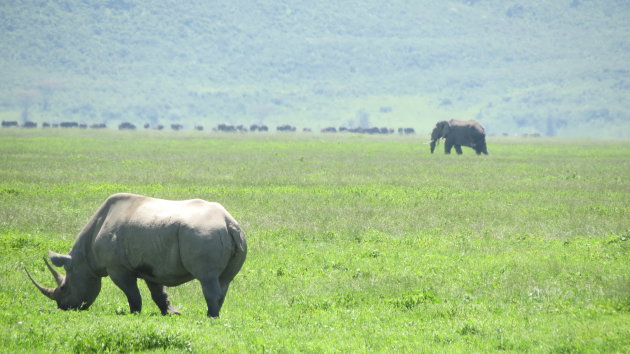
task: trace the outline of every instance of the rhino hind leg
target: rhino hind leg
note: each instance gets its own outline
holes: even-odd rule
[[[127,298],[129,305],[131,313],[139,313],[142,308],[142,300],[137,284],[137,279],[135,274],[125,271],[116,271],[108,270],[110,277],[114,283],[116,285],[123,291]]]
[[[146,284],[150,291],[153,300],[161,311],[162,315],[173,314],[179,315],[180,313],[175,307],[171,306],[168,296],[163,286],[145,279]]]
[[[219,302],[219,311],[220,311],[222,307],[228,291],[231,280],[226,280],[222,278],[219,279],[221,290],[221,296]]]
[[[218,277],[209,277],[200,280],[203,292],[208,308],[208,316],[213,318],[219,317],[219,312],[224,300],[225,295],[220,284]]]

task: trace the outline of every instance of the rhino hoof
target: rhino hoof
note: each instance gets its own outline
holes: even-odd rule
[[[166,314],[171,315],[178,315],[182,314],[175,308],[170,306],[169,307]]]

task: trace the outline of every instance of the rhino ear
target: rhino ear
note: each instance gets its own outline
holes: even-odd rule
[[[70,264],[72,259],[70,255],[65,255],[59,254],[49,250],[48,252],[48,256],[54,265],[58,267],[71,265]]]

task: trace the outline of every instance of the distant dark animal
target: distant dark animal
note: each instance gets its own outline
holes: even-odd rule
[[[133,124],[128,122],[122,122],[124,123],[120,123],[118,127],[119,130],[135,130],[136,128],[137,127]]]
[[[49,128],[51,127],[50,123],[46,122],[45,122],[43,123],[42,124],[42,128]]]
[[[236,132],[236,128],[234,125],[222,123],[217,126],[216,130],[222,132]]]
[[[252,124],[251,126],[250,124],[249,130],[252,132],[267,132],[269,127],[263,124],[260,125],[256,124]]]
[[[132,313],[141,312],[142,300],[137,284],[137,278],[143,279],[149,288],[152,298],[163,315],[180,313],[170,303],[164,288],[180,285],[194,279],[200,281],[210,317],[218,317],[230,284],[243,265],[247,251],[245,235],[236,220],[219,204],[198,199],[181,201],[171,201],[130,194],[116,194],[109,197],[92,217],[77,237],[69,255],[63,255],[49,251],[48,255],[53,264],[66,269],[66,276],[59,274],[44,257],[45,263],[55,279],[58,287],[53,289],[40,286],[26,270],[28,276],[40,292],[57,303],[58,308],[63,310],[88,309],[98,296],[101,288],[101,278],[109,275],[112,281],[125,293]]]
[[[30,121],[26,121],[22,126],[24,128],[35,128],[37,127],[37,123],[35,122]]]
[[[174,123],[172,124],[171,125],[171,129],[177,131],[181,130],[182,128],[183,130],[183,125],[178,123]]]
[[[276,130],[279,132],[295,132],[297,128],[288,124],[284,124],[286,125],[281,125],[276,127]]]
[[[3,119],[2,123],[2,127],[16,127],[18,126],[18,122],[16,121],[4,121]]]
[[[321,133],[336,133],[337,131],[338,130],[334,127],[330,126],[321,129]]]
[[[104,129],[106,128],[106,124],[104,123],[95,123],[90,125],[90,128],[95,129]]]
[[[305,127],[302,129],[303,132],[308,133],[312,132],[311,128]]]
[[[155,129],[158,130],[163,130],[164,128],[165,127],[161,124],[159,124],[155,126]]]
[[[74,128],[79,126],[80,125],[76,122],[62,122],[58,125],[62,128]]]
[[[364,134],[392,134],[395,130],[387,127],[372,127],[364,128],[358,127],[350,128],[344,127],[340,127],[338,132],[346,132]]]
[[[476,151],[477,155],[484,154],[488,154],[485,137],[485,129],[478,122],[473,120],[463,121],[452,119],[448,121],[438,121],[431,134],[430,149],[431,153],[433,153],[437,142],[441,139],[444,139],[445,153],[449,155],[453,146],[458,154],[462,154],[461,146],[467,146],[472,148]]]
[[[203,131],[204,129],[205,128],[201,125],[195,125],[194,129],[198,131]]]
[[[145,128],[143,129],[149,129],[150,128],[150,124],[149,123],[145,123],[143,127]]]
[[[237,131],[242,132],[246,132],[248,131],[246,127],[243,125],[237,125],[236,128]]]

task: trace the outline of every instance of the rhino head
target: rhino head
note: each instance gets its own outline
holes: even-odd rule
[[[59,273],[50,265],[44,256],[44,262],[52,274],[57,284],[57,288],[46,288],[37,283],[26,269],[25,270],[28,277],[39,290],[43,294],[49,298],[56,301],[59,309],[66,310],[72,310],[76,309],[83,310],[87,309],[94,301],[100,292],[101,286],[101,278],[93,275],[83,262],[76,261],[69,255],[62,255],[49,251],[48,256],[54,265],[59,267],[63,266],[66,271],[66,276]]]

